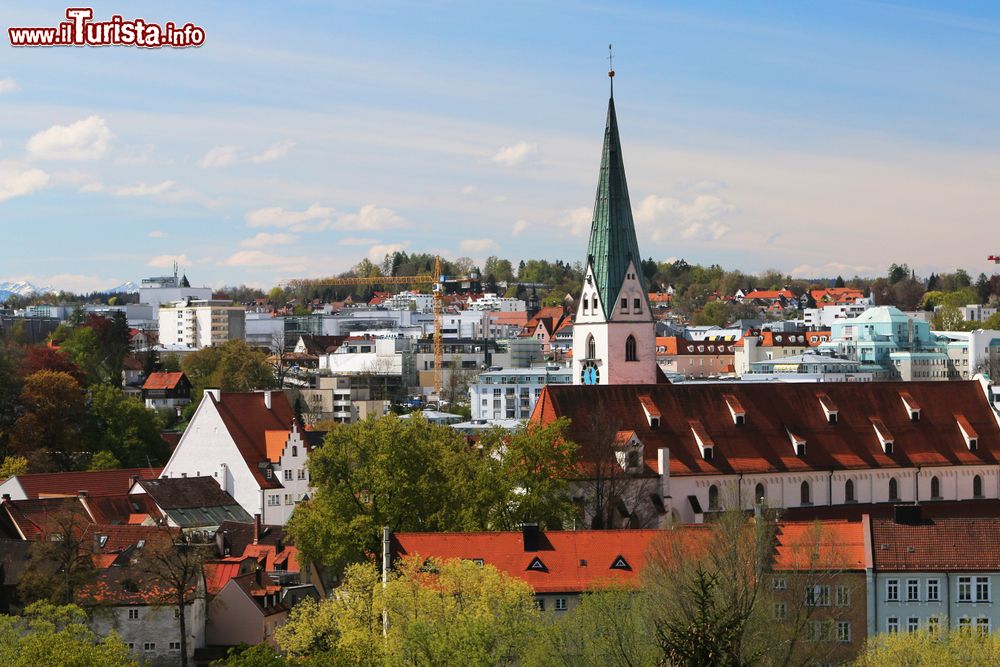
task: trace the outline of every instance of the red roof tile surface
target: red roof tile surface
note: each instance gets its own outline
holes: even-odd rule
[[[154,372],[149,375],[142,388],[146,390],[159,389],[172,389],[176,388],[184,376],[184,372]]]
[[[266,431],[288,430],[295,419],[295,414],[284,393],[280,391],[271,391],[271,409],[265,406],[263,392],[245,393],[221,393],[221,400],[217,400],[211,393],[205,392],[206,400],[212,400],[236,445],[261,488],[280,488],[281,484],[276,478],[268,479],[257,464],[268,461],[266,441]]]
[[[897,523],[891,518],[874,518],[871,522],[873,561],[877,570],[888,571],[1000,571],[1000,516],[971,518],[967,517],[941,518],[929,519],[910,524]]]
[[[782,522],[778,524],[776,537],[775,570],[864,570],[866,561],[864,531],[864,524],[860,521],[832,520],[821,522]]]
[[[50,496],[74,496],[83,489],[91,496],[113,495],[127,493],[131,485],[131,477],[136,476],[142,479],[156,479],[163,469],[150,467],[94,471],[18,474],[17,479],[29,499]]]
[[[647,553],[654,538],[666,532],[658,530],[617,530],[595,531],[541,531],[538,551],[525,551],[522,532],[430,533],[394,533],[391,546],[395,558],[418,555],[425,558],[453,559],[480,559],[511,576],[525,580],[537,593],[580,592],[611,584],[635,585],[637,576],[646,564]],[[614,570],[612,566],[620,555],[629,568]],[[528,569],[537,557],[545,569]]]
[[[580,445],[583,461],[592,460],[606,443],[595,442],[595,435],[612,428],[608,438],[621,429],[634,429],[643,444],[648,474],[655,474],[658,448],[669,447],[670,475],[721,474],[912,467],[916,466],[993,465],[1000,463],[1000,429],[978,381],[954,381],[950,382],[781,384],[724,384],[584,386],[550,385],[544,388],[531,419],[546,424],[564,416],[570,418],[569,437]],[[702,457],[688,422],[698,419],[715,444],[713,460],[706,461]],[[970,451],[953,414],[960,410],[979,436],[977,451]],[[895,439],[892,455],[884,454],[871,419],[879,419]],[[922,407],[921,419],[914,423],[900,400],[899,391],[905,388]],[[639,395],[648,396],[661,413],[660,428],[650,429]],[[745,423],[736,426],[723,395],[733,394],[746,411]],[[825,393],[838,407],[838,422],[830,425],[818,396]],[[789,432],[806,441],[805,456],[797,456],[790,442]],[[607,428],[595,428],[595,417]]]

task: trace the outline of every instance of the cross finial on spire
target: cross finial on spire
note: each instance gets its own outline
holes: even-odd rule
[[[608,75],[610,80],[611,92],[611,96],[613,99],[613,77],[615,76],[615,72],[613,66],[613,51],[612,44],[609,43],[608,50],[609,48],[609,54],[608,58],[609,62],[609,68]]]

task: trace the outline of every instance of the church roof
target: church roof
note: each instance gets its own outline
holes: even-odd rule
[[[638,280],[643,283],[640,267],[641,257],[638,248],[626,180],[614,103],[613,95],[609,101],[601,164],[588,249],[588,260],[591,264],[598,292],[605,311],[609,315],[623,283],[629,260],[634,263]]]

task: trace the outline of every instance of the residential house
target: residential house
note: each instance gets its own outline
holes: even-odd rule
[[[162,477],[158,479],[140,479],[135,481],[129,493],[133,495],[145,494],[155,505],[160,514],[165,518],[166,525],[186,531],[213,532],[225,521],[251,522],[252,518],[231,495],[220,487],[218,478],[205,476],[187,477],[182,474],[179,478]]]
[[[665,532],[656,530],[604,531],[540,531],[537,525],[525,525],[521,531],[509,532],[435,533],[391,533],[383,563],[386,568],[402,558],[411,557],[446,559],[462,558],[481,565],[488,564],[509,575],[527,582],[536,593],[536,606],[544,611],[563,612],[575,607],[582,593],[608,586],[635,586],[647,559],[650,545]]]
[[[179,412],[182,407],[190,403],[192,386],[186,375],[182,372],[154,372],[149,375],[142,387],[142,397],[148,409],[169,409]]]
[[[209,603],[206,627],[206,640],[209,645],[235,646],[243,644],[254,645],[266,642],[274,646],[274,631],[287,621],[289,607],[280,600],[281,586],[273,583],[261,569],[252,572],[231,577]]]
[[[212,476],[222,490],[231,495],[250,517],[257,513],[266,517],[266,493],[280,493],[284,487],[268,454],[267,431],[288,431],[296,420],[294,412],[285,394],[277,391],[245,393],[222,392],[216,389],[208,389],[162,472],[161,478],[174,478]]]
[[[473,420],[528,419],[543,388],[548,384],[572,384],[572,368],[548,365],[543,367],[525,368],[493,369],[479,373],[478,382],[469,385],[470,403]]]
[[[301,413],[306,424],[313,424],[319,421],[332,421],[340,423],[352,423],[364,420],[372,416],[380,416],[389,413],[390,400],[373,400],[373,383],[379,389],[377,380],[348,376],[321,376],[316,378],[316,387],[300,389],[298,393],[301,400]]]
[[[91,497],[98,496],[127,494],[135,478],[144,479],[154,479],[160,475],[162,468],[129,468],[111,470],[22,474],[13,476],[0,483],[0,494],[13,500],[36,499],[50,497],[75,497],[81,490]]]
[[[736,375],[741,376],[751,371],[754,363],[761,361],[779,360],[786,357],[792,357],[815,351],[822,345],[832,339],[829,331],[793,331],[749,330],[735,343],[733,364]]]
[[[734,371],[734,359],[735,341],[729,340],[695,341],[676,336],[656,338],[656,360],[661,369],[668,377],[679,376],[686,378],[698,378],[732,376]]]
[[[1000,518],[995,513],[991,516],[934,517],[925,515],[921,506],[900,506],[893,517],[865,517],[870,524],[871,556],[868,593],[869,633],[892,633],[925,630],[935,632],[945,628],[972,630],[987,634],[1000,626],[1000,611],[997,607],[994,592],[1000,584]]]

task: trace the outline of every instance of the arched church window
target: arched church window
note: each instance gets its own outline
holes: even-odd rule
[[[593,335],[588,336],[586,348],[587,354],[587,359],[596,359],[596,344]]]
[[[629,335],[626,340],[625,345],[625,361],[637,361],[636,348],[636,342],[635,338],[631,335]]]

